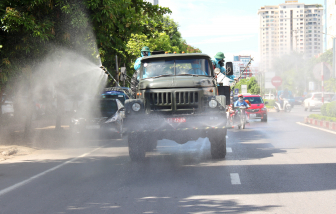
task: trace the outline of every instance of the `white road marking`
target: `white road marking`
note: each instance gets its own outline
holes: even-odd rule
[[[240,180],[239,175],[238,173],[230,173],[231,180],[231,184],[234,185],[240,185],[241,184]]]
[[[99,147],[87,153],[81,155],[77,157],[63,163],[47,170],[43,172],[29,178],[21,182],[15,184],[0,191],[0,196],[1,196],[7,193],[32,181],[44,175],[61,167],[68,164],[73,162],[94,152],[103,147]]]
[[[227,146],[226,150],[228,153],[232,153],[232,148],[228,147]]]
[[[336,132],[334,131],[327,130],[322,128],[320,128],[313,126],[309,125],[299,122],[296,123],[303,126],[305,126],[316,129],[327,132],[334,134],[336,134]]]

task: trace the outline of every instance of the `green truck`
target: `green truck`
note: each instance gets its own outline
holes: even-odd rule
[[[223,159],[226,154],[226,136],[227,130],[226,125],[227,121],[226,110],[226,105],[229,101],[229,96],[230,92],[229,87],[218,86],[211,58],[205,54],[160,54],[142,58],[141,68],[138,72],[138,82],[134,99],[130,99],[125,101],[126,126],[128,130],[128,138],[129,154],[132,161],[141,160],[145,158],[146,152],[155,149],[157,145],[157,141],[161,139],[168,139],[173,140],[180,144],[200,138],[208,137],[211,143],[211,154],[213,159]]]

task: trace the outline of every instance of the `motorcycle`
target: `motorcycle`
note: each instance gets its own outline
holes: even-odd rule
[[[290,112],[292,108],[292,106],[289,101],[289,99],[284,98],[283,101],[283,109],[282,107],[280,103],[281,102],[276,101],[274,104],[274,107],[276,111],[277,112],[283,111],[282,110],[286,112]]]
[[[228,120],[227,121],[227,125],[229,128],[233,128],[234,126],[235,111],[233,109],[233,104],[231,104],[228,109],[227,112],[227,116]]]
[[[246,112],[246,107],[244,106],[239,106],[238,109],[236,116],[236,120],[240,120],[236,122],[238,122],[238,129],[243,128],[241,129],[245,129],[246,121],[247,121]]]

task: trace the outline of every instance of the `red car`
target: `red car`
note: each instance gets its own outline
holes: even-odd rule
[[[250,103],[251,107],[246,110],[246,115],[247,113],[248,118],[255,119],[261,119],[262,122],[267,122],[267,109],[265,106],[265,104],[261,96],[259,95],[244,95],[244,100],[248,100]]]

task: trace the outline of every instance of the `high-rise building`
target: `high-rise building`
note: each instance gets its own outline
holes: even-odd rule
[[[323,52],[323,6],[316,4],[308,4],[300,3],[297,1],[286,1],[285,3],[273,6],[263,6],[257,11],[260,18],[259,35],[260,65],[259,69],[263,72],[266,72],[272,69],[274,59],[285,54],[289,54],[293,52],[303,53],[307,59]]]
[[[327,34],[328,32],[327,39],[327,49],[329,49],[333,48],[333,37],[336,37],[336,1],[334,0],[327,0]]]

